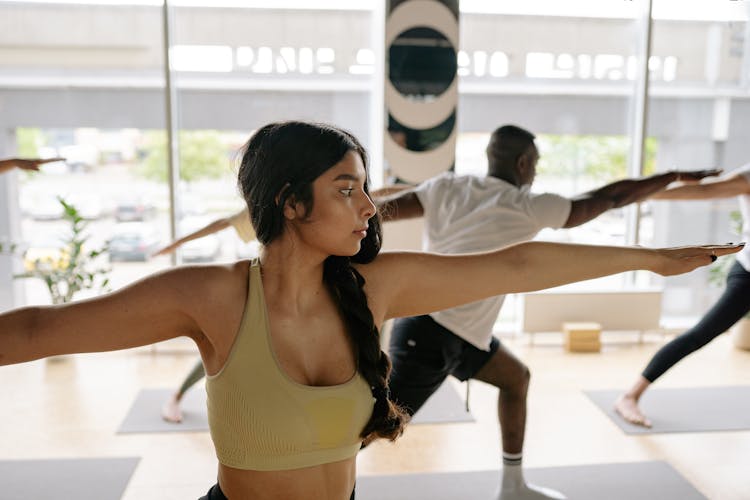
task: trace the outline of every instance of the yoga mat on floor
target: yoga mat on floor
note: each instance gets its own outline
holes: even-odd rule
[[[0,460],[0,498],[7,499],[52,500],[72,499],[79,500],[120,500],[139,460],[136,456],[123,458],[50,459],[38,460]]]
[[[666,389],[649,389],[641,399],[640,407],[652,422],[652,428],[646,428],[630,424],[615,413],[613,406],[616,399],[624,391],[620,390],[607,390],[585,391],[586,395],[619,427],[627,434],[639,434],[685,432],[732,431],[750,429],[750,386],[722,386],[714,387]]]
[[[174,392],[174,388],[145,389],[139,392],[134,402],[117,432],[120,433],[180,432],[197,431],[208,431],[208,426],[206,404],[206,394],[203,385],[193,388],[186,393],[182,401],[182,406],[183,419],[181,423],[172,423],[164,421],[161,416],[161,408],[163,404]]]
[[[589,465],[526,469],[525,476],[528,482],[558,490],[572,500],[703,500],[707,499],[666,462],[651,461],[645,462]],[[413,474],[382,476],[363,476],[356,479],[356,500],[495,500],[500,478],[500,470],[449,473]]]
[[[411,424],[429,424],[440,423],[473,422],[474,420],[472,414],[466,411],[465,403],[451,382],[445,381],[442,385],[425,403],[416,413],[411,421]]]
[[[196,387],[186,393],[182,403],[183,415],[183,421],[177,424],[164,421],[161,417],[161,407],[174,390],[161,388],[153,389],[145,389],[140,392],[120,426],[118,433],[182,432],[197,431],[208,431],[208,424],[206,410],[206,396],[204,387]],[[440,387],[414,416],[411,424],[418,424],[460,422],[473,422],[474,418],[465,408],[465,404],[452,383],[446,382]]]

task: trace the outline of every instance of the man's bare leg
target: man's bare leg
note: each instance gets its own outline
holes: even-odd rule
[[[640,376],[630,390],[620,396],[616,401],[614,405],[615,411],[624,419],[630,423],[651,428],[651,422],[643,413],[640,409],[638,404],[641,397],[645,390],[650,386],[650,382],[642,376]]]
[[[503,451],[503,474],[496,500],[538,500],[561,499],[567,498],[557,491],[529,484],[525,481],[521,462],[525,431],[526,415],[526,402],[530,378],[530,373],[527,367],[501,344],[492,357],[477,373],[474,378],[499,388],[498,409]]]

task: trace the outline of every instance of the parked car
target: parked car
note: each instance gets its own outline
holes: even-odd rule
[[[113,234],[109,241],[109,255],[110,261],[147,261],[156,250],[160,248],[161,241],[158,233],[154,227],[148,224],[141,222],[128,222],[117,224],[114,229]]]
[[[137,221],[144,221],[155,216],[156,212],[155,206],[149,203],[139,199],[133,200],[123,200],[118,203],[115,209],[115,217],[118,222]]]

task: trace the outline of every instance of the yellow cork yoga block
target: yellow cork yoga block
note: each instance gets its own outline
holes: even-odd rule
[[[592,341],[581,341],[565,342],[565,349],[570,352],[601,352],[601,342],[598,340],[594,340]]]
[[[562,327],[566,340],[585,341],[598,340],[600,339],[601,328],[601,324],[594,322],[565,322]]]
[[[593,322],[564,322],[563,327],[565,346],[566,350],[573,352],[599,352],[601,348],[600,333],[601,335],[601,324]]]

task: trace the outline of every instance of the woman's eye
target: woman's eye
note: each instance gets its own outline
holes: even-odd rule
[[[351,193],[355,190],[352,188],[348,188],[346,189],[339,190],[344,196],[349,197],[353,194]]]

